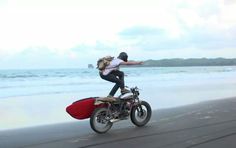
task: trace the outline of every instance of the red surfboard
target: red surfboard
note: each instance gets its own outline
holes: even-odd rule
[[[94,105],[95,101],[97,97],[89,97],[91,98],[87,98],[79,100],[75,102],[68,106],[67,106],[66,110],[68,114],[70,114],[73,118],[78,119],[80,120],[89,118],[92,114],[93,112],[96,108],[101,106],[101,104],[99,105]]]

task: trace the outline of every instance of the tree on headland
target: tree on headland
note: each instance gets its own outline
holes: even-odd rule
[[[144,64],[139,66],[146,67],[172,67],[189,66],[231,66],[236,65],[236,58],[231,59],[221,58],[207,59],[209,58],[191,58],[187,59],[177,58],[173,58],[175,59],[170,59],[152,60],[152,59],[144,61]]]

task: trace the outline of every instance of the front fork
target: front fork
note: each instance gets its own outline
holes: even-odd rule
[[[141,102],[138,98],[136,103],[135,101],[135,106],[137,106],[138,115],[139,117],[143,116],[144,112],[144,111],[141,104],[142,102],[142,100]]]

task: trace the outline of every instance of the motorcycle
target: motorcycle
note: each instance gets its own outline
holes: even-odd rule
[[[88,98],[80,100],[67,107],[66,111],[73,117],[77,119],[85,119],[90,118],[90,125],[93,130],[98,133],[103,134],[101,133],[106,133],[113,125],[113,123],[124,120],[131,119],[132,123],[138,127],[142,127],[148,123],[151,117],[152,111],[151,107],[148,102],[139,99],[139,95],[140,95],[138,87],[135,87],[130,89],[130,93],[125,94],[120,96],[116,98],[114,97],[110,98],[106,97],[102,98],[96,97],[92,98]]]

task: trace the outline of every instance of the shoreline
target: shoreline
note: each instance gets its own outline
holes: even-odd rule
[[[217,123],[216,126],[220,125],[227,121],[232,121],[229,123],[231,130],[235,128],[230,124],[231,122],[234,126],[236,122],[236,97],[231,97],[229,98],[222,98],[222,99],[206,101],[184,106],[166,109],[154,110],[152,117],[150,121],[146,126],[142,128],[138,128],[133,125],[129,120],[122,121],[115,124],[113,126],[108,132],[108,133],[100,135],[93,132],[90,127],[89,121],[74,121],[70,122],[24,128],[0,131],[0,147],[8,148],[21,147],[37,148],[42,147],[68,147],[75,148],[82,147],[88,145],[92,145],[95,143],[100,143],[101,147],[104,146],[102,143],[106,143],[105,147],[110,143],[106,141],[111,141],[119,139],[130,139],[130,135],[133,137],[143,135],[147,135],[155,131],[158,133],[166,132],[170,130],[177,130],[182,128],[199,127],[206,129],[202,131],[207,132],[206,134],[213,132],[212,127],[205,127],[201,126],[210,124]],[[228,124],[217,127],[217,131],[220,128],[228,128]],[[188,134],[195,135],[199,133],[198,132],[192,131]],[[170,139],[177,139],[170,134]],[[157,134],[160,140],[162,135]],[[145,144],[143,143],[135,142],[138,144]],[[146,140],[152,138],[149,136]],[[115,144],[111,142],[110,146]],[[155,144],[155,140],[151,142]],[[165,141],[159,141],[161,143]],[[87,139],[89,140],[82,140]],[[232,144],[235,145],[236,143]]]
[[[40,128],[49,126],[64,125],[62,124],[77,123],[82,124],[84,122],[90,122],[85,120],[89,120],[90,119],[80,120],[75,119],[72,117],[67,113],[66,114],[65,108],[62,112],[64,113],[69,120],[70,121],[58,121],[60,122],[55,121],[52,123],[47,123],[43,124],[43,123],[35,125],[23,126],[19,127],[11,128],[0,129],[0,134],[1,132],[10,131],[20,130],[29,129]],[[218,101],[224,100],[228,100],[236,98],[236,96],[234,97],[218,98],[210,100],[201,101],[187,104],[180,105],[169,107],[162,107],[159,109],[153,109],[152,104],[150,104],[152,108],[153,112],[153,113],[161,111],[172,110],[186,107],[195,106],[199,104]],[[71,104],[73,102],[72,100]],[[68,103],[67,105],[69,105]]]

